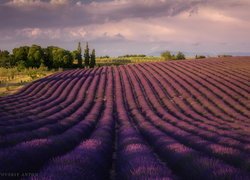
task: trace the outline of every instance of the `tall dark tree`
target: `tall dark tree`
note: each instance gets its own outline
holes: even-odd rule
[[[176,56],[176,59],[179,60],[186,59],[184,53],[180,52],[178,52]]]
[[[84,54],[85,64],[86,67],[89,67],[90,58],[89,51],[88,42],[87,42]]]
[[[56,68],[62,67],[65,68],[71,68],[73,63],[73,59],[72,54],[68,51],[62,48],[54,47],[53,48],[52,52],[53,62],[53,67]]]
[[[44,52],[40,46],[36,45],[32,45],[29,49],[29,51],[27,57],[26,66],[29,67],[36,67],[38,68],[41,64],[42,61],[44,61]]]
[[[78,44],[77,50],[81,55],[82,50],[81,47],[81,43],[79,41]]]
[[[81,67],[82,67],[82,53],[81,44],[79,41],[76,55],[76,58],[78,62],[78,66]]]
[[[12,63],[12,57],[8,51],[7,50],[1,51],[0,49],[0,67],[11,67]]]
[[[95,49],[93,49],[91,54],[90,63],[90,68],[91,68],[95,67],[96,63]]]
[[[24,61],[26,63],[28,59],[29,48],[31,47],[25,46],[21,46],[23,47],[15,48],[13,49],[14,63],[12,64],[17,65],[15,64],[19,61]]]
[[[48,67],[49,68],[53,68],[53,52],[54,48],[57,48],[53,46],[49,46],[43,49],[44,55],[44,65]]]

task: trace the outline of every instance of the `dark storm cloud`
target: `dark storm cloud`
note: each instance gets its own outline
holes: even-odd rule
[[[249,40],[250,22],[249,24],[250,14],[249,10],[250,4],[250,0],[143,0],[0,0],[0,49],[11,49],[19,45],[36,43],[44,46],[54,44],[61,45],[71,49],[75,48],[73,44],[79,41],[92,41],[97,46],[97,50],[102,51],[106,55],[106,49],[115,43],[119,53],[131,51],[134,52],[142,50],[146,52],[153,51],[161,51],[162,48],[179,50],[184,49],[188,51],[191,47],[201,51],[210,49],[210,51],[219,49],[223,50],[227,48],[244,50],[250,48]],[[219,43],[226,42],[227,46]],[[110,50],[109,53],[114,52]]]
[[[14,0],[12,1],[3,1],[0,5],[0,15],[1,29],[6,28],[13,28],[38,27],[42,28],[55,27],[62,27],[79,26],[99,23],[103,23],[109,21],[119,21],[128,18],[152,18],[164,16],[174,16],[186,11],[192,13],[197,12],[200,5],[212,5],[220,7],[231,6],[239,6],[243,5],[245,1],[236,1],[227,0],[227,4],[225,0],[220,1],[210,0],[182,0],[178,1],[174,0],[117,0],[113,1],[97,0],[93,1],[89,0],[42,0]]]
[[[21,6],[7,5],[1,5],[0,8],[0,14],[1,28],[12,28],[35,27],[53,27],[68,26],[73,25],[77,23],[79,18],[75,19],[78,12],[70,6],[68,5],[64,5],[58,6],[47,4],[39,4],[35,5],[25,5]],[[88,18],[83,10],[80,17],[82,22],[88,22]]]
[[[59,27],[80,26],[95,23],[103,23],[107,21],[119,21],[128,18],[152,18],[162,16],[174,16],[184,11],[193,11],[196,7],[198,3],[197,1],[179,1],[171,0],[165,1],[155,0],[157,1],[150,0],[142,1],[144,0],[132,1],[81,1],[73,0],[69,1],[63,0],[54,1],[22,0],[18,0],[5,2],[0,5],[0,16],[1,28],[13,28],[36,27],[46,28],[49,27]]]

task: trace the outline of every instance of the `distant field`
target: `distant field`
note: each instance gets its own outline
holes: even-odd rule
[[[0,98],[0,178],[6,178],[16,172],[16,178],[41,179],[185,179],[199,180],[230,179],[250,179],[250,103],[249,99],[250,87],[250,57],[236,57],[232,58],[214,58],[199,60],[190,60],[163,62],[142,63],[118,66],[106,66],[90,69],[80,69],[61,72],[41,79],[27,85],[15,94]]]
[[[153,62],[160,62],[165,61],[164,58],[160,57],[146,56],[148,57],[118,57],[102,58],[97,58],[96,61],[97,65],[103,66],[106,65],[122,65],[134,63],[138,63]]]
[[[28,69],[20,70],[20,71],[16,68],[8,68],[10,69],[4,68],[0,68],[0,96],[4,96],[12,94],[16,92],[25,85],[26,85],[31,82],[38,79],[52,74],[56,72],[55,71],[51,71],[39,69]]]

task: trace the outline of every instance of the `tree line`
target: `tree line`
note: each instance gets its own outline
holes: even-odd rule
[[[165,51],[161,53],[161,56],[166,60],[181,60],[186,59],[186,58],[184,54],[185,53],[179,52],[175,55],[176,54],[171,54],[171,52],[169,51]]]
[[[72,51],[66,50],[62,48],[54,46],[49,46],[43,49],[40,45],[24,46],[12,49],[12,54],[6,50],[2,51],[0,49],[0,67],[6,67],[6,68],[18,66],[23,66],[27,68],[31,67],[34,68],[38,68],[41,66],[45,66],[51,69],[54,68],[77,68],[88,67],[92,68],[95,67],[96,63],[95,48],[90,52],[88,42],[86,45],[84,52],[84,64],[83,61],[81,43],[79,42],[76,50]],[[77,61],[77,63],[73,62]]]
[[[136,57],[146,57],[146,55],[142,54],[125,54],[127,55],[119,56],[117,57],[119,58],[123,58]]]

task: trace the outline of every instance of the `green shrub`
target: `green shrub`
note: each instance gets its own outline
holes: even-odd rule
[[[202,59],[207,57],[203,55],[202,55],[197,55],[196,54],[195,59]]]
[[[181,60],[186,59],[184,53],[180,52],[179,51],[175,57],[176,60]]]
[[[162,56],[165,60],[169,60],[173,59],[173,55],[169,52],[171,51],[166,51],[162,53],[161,54],[161,58]]]
[[[232,57],[232,55],[228,55],[224,54],[222,55],[218,55],[218,57]]]

